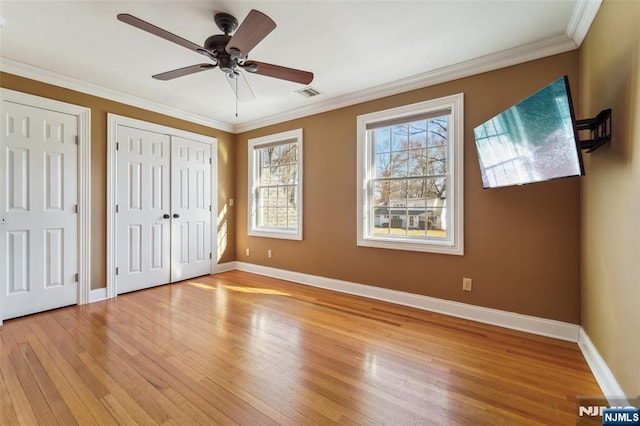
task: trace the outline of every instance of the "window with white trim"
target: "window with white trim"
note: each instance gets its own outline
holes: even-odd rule
[[[358,238],[357,244],[362,246],[463,255],[463,93],[442,98],[359,116],[357,120],[357,147],[358,151],[357,178],[358,214],[357,218]]]
[[[302,139],[302,129],[285,132],[248,140],[248,235],[255,236],[300,240],[302,239],[302,178],[303,174]]]

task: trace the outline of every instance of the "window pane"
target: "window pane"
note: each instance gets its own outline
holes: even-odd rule
[[[398,151],[407,149],[408,141],[408,125],[399,125],[391,127],[391,135],[392,139],[391,148],[392,151]]]
[[[271,176],[269,165],[265,166],[261,165],[261,166],[258,171],[259,171],[259,179],[260,185],[269,185],[270,183],[270,174]],[[266,159],[266,156],[262,157]]]
[[[268,188],[267,191],[268,203],[267,205],[271,207],[276,207],[278,199],[277,198],[277,188]]]
[[[408,151],[398,151],[396,152],[392,152],[392,158],[391,156],[392,166],[392,177],[403,177],[407,176],[408,158]]]
[[[292,164],[297,163],[298,159],[298,148],[297,144],[291,144],[291,148],[289,152],[289,159],[290,164]]]
[[[260,207],[258,207],[256,213],[256,224],[259,226],[264,226],[265,220],[265,215],[266,213],[264,208]]]
[[[376,169],[376,174],[374,175],[378,178],[391,177],[391,153],[383,153],[381,154],[376,154],[375,157],[376,161],[375,165]]]
[[[375,206],[389,206],[390,186],[390,182],[386,181],[374,181],[373,186],[373,201]]]
[[[268,218],[266,226],[272,228],[276,228],[278,225],[278,209],[273,207],[272,207],[268,209]]]
[[[446,196],[446,178],[432,178],[430,179],[426,179],[426,185],[427,197],[428,199],[445,198]]]
[[[259,188],[258,193],[259,193],[258,200],[258,206],[261,207],[268,207],[269,205],[269,190],[266,188]]]
[[[297,165],[287,165],[281,167],[280,176],[280,183],[289,185],[295,184],[297,180]]]
[[[390,152],[391,144],[390,145],[391,137],[391,132],[389,127],[369,131],[368,136],[373,138],[374,144],[375,153],[381,153]]]
[[[447,172],[446,166],[447,162],[447,157],[446,146],[439,146],[441,147],[429,148],[427,154],[427,174],[431,175],[446,174]]]
[[[397,207],[406,205],[406,200],[407,196],[406,189],[406,180],[401,180],[397,181],[391,181],[390,184],[389,202],[391,206],[395,206]]]
[[[409,124],[410,131],[409,140],[409,144],[408,148],[412,149],[419,148],[425,148],[427,145],[427,120],[419,120]]]
[[[293,186],[289,187],[289,205],[296,209],[298,207],[297,201],[298,199],[298,191],[299,191],[297,186]],[[296,214],[297,214],[297,210],[296,210]]]
[[[287,144],[282,146],[280,164],[289,164],[293,161],[295,161],[295,159],[296,153],[295,155],[296,146],[293,144]]]
[[[373,233],[377,235],[386,235],[390,233],[389,224],[389,207],[374,207],[371,212],[374,219],[373,222]]]
[[[297,222],[297,208],[295,207],[290,207],[288,210],[287,223],[287,227],[290,228],[296,228],[298,223]]]
[[[271,153],[271,164],[272,166],[276,166],[279,164],[280,160],[282,147],[280,145],[276,146],[267,148]]]
[[[407,152],[408,158],[408,176],[424,176],[426,173],[426,149],[412,149]]]
[[[426,183],[425,179],[410,179],[408,183],[407,193],[409,202],[414,204],[411,206],[425,206],[426,204],[425,193],[426,195]]]
[[[287,216],[286,218],[287,212],[287,211],[286,207],[278,207],[276,211],[277,211],[277,218],[275,223],[277,227],[284,228],[286,228]]]
[[[446,218],[447,218],[446,211],[446,178],[434,178],[426,180],[427,192],[427,235],[431,237],[447,237],[446,231],[447,227]]]
[[[439,146],[446,145],[448,140],[448,121],[449,121],[447,116],[441,117],[429,120],[428,125],[428,142],[429,146]]]

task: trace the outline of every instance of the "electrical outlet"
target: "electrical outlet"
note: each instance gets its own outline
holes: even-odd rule
[[[250,256],[250,249],[248,248],[246,248],[246,256]]]
[[[463,278],[463,290],[468,291],[472,291],[472,279],[470,278]]]
[[[234,199],[229,199],[229,203],[228,203],[230,207],[234,206]]]
[[[272,258],[272,251],[270,248],[267,252],[268,256],[268,258]]]

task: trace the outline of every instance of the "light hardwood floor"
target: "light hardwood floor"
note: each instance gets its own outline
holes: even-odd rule
[[[555,340],[390,304],[235,271],[124,295],[112,300],[61,309],[5,322],[0,331],[0,424],[193,424],[294,425],[317,424],[383,424],[396,425],[441,424],[489,425],[504,424],[576,424],[576,395],[602,395],[576,344]]]

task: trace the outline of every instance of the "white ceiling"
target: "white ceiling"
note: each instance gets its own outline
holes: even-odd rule
[[[5,22],[0,32],[0,70],[10,72],[233,131],[238,131],[352,103],[574,49],[580,44],[600,4],[600,0],[404,1],[312,1],[308,0],[200,1],[21,1],[1,0],[0,16]],[[246,76],[256,96],[255,100],[239,104],[239,116],[235,116],[235,96],[220,70],[215,69],[169,81],[151,79],[153,74],[208,61],[200,55],[116,20],[117,13],[128,13],[201,45],[208,36],[220,33],[213,20],[214,12],[228,12],[241,22],[252,7],[266,14],[277,23],[277,28],[250,53],[251,59],[315,72],[311,86],[323,93],[309,100],[294,92],[304,87],[295,83],[250,74]]]

